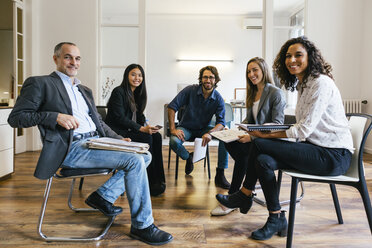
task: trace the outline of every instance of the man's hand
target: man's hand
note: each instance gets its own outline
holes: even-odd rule
[[[202,146],[206,146],[212,139],[212,137],[209,133],[205,133],[202,137]]]
[[[159,130],[160,129],[152,126],[146,125],[148,126],[142,126],[139,130],[142,132],[150,134],[157,133]]]
[[[184,142],[185,141],[184,138],[185,136],[183,131],[178,129],[173,129],[175,130],[171,130],[170,133],[175,136],[179,139]]]
[[[79,124],[77,120],[74,116],[65,114],[59,113],[57,117],[57,124],[63,127],[67,130],[75,129],[79,127]]]
[[[251,138],[249,134],[246,135],[238,136],[239,138],[238,142],[242,143],[246,143],[251,142]]]

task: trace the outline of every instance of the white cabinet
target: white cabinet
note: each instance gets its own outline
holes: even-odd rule
[[[1,139],[0,146],[0,179],[14,172],[14,132],[13,128],[10,127],[7,122],[8,117],[12,109],[10,108],[0,108],[0,135]]]

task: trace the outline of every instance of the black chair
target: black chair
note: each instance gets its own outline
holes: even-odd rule
[[[69,169],[63,168],[57,173],[53,176],[49,178],[46,184],[43,201],[39,218],[38,225],[38,233],[43,240],[48,241],[96,241],[102,239],[106,234],[113,223],[116,216],[110,217],[102,230],[98,235],[91,237],[74,237],[48,236],[42,232],[42,227],[45,214],[53,180],[53,178],[59,179],[72,179],[72,180],[68,197],[68,205],[70,209],[76,212],[97,212],[97,209],[89,208],[76,208],[71,204],[74,186],[76,178],[79,178],[91,176],[100,176],[107,175],[113,171],[110,169]]]
[[[288,248],[292,246],[292,244],[296,205],[295,201],[297,193],[297,187],[299,182],[306,181],[320,183],[325,183],[329,184],[338,221],[339,224],[343,224],[343,220],[336,190],[335,184],[351,186],[358,190],[362,198],[369,225],[372,234],[372,209],[367,186],[364,174],[363,155],[364,146],[368,136],[372,128],[372,116],[364,114],[346,114],[349,118],[349,124],[353,138],[353,142],[355,149],[351,162],[350,167],[344,175],[336,176],[319,176],[307,174],[293,170],[283,170],[284,173],[292,177],[291,186],[291,191],[288,226],[288,233],[286,247]]]
[[[208,176],[209,180],[211,178],[210,171],[210,166],[209,151],[209,147],[207,144],[206,156],[204,159],[204,167],[205,169],[207,163],[208,167]],[[177,120],[180,121],[184,112],[185,108],[185,106],[182,106],[177,112]],[[176,155],[176,160],[175,177],[176,181],[178,178],[178,173],[179,157],[180,156]],[[166,131],[165,131],[167,136],[170,137],[170,133],[169,126],[168,118],[164,118],[166,119],[165,124]],[[168,158],[168,170],[170,167],[171,153],[171,149],[169,145]],[[164,116],[166,116],[167,105],[168,104],[164,105]],[[195,140],[189,140],[189,142],[193,142]],[[176,126],[177,128],[177,124],[176,122]]]

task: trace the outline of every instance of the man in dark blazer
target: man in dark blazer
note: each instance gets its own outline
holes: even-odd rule
[[[119,171],[87,198],[85,202],[90,206],[99,210],[107,216],[114,216],[122,212],[122,208],[113,205],[116,199],[126,190],[131,213],[131,236],[150,244],[157,245],[168,243],[173,239],[172,235],[157,228],[153,223],[152,209],[147,177],[146,168],[151,160],[151,154],[139,154],[115,151],[88,149],[86,145],[87,140],[102,137],[110,137],[120,139],[125,139],[108,127],[102,120],[96,109],[93,98],[92,91],[88,88],[82,85],[76,77],[80,64],[80,51],[75,44],[68,42],[62,42],[55,46],[53,58],[56,65],[56,71],[46,76],[29,77],[25,82],[15,105],[8,119],[8,123],[13,127],[24,128],[38,125],[43,143],[43,147],[34,174],[38,179],[48,179],[62,166],[72,168],[111,168]]]

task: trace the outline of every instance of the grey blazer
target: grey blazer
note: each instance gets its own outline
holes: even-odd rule
[[[57,124],[57,115],[60,113],[72,115],[72,109],[70,100],[61,78],[54,72],[46,76],[29,77],[24,83],[19,96],[12,111],[9,116],[8,122],[12,127],[25,128],[31,127],[37,125],[41,135],[43,146],[35,171],[34,176],[40,179],[48,179],[56,172],[67,154],[72,140],[73,130],[67,130]],[[103,121],[96,108],[91,90],[83,85],[77,85],[88,105],[91,117],[96,126],[100,136],[106,136],[116,138],[122,138],[122,136],[118,135],[107,126]]]
[[[265,87],[262,93],[258,108],[257,119],[256,123],[253,117],[252,108],[247,108],[247,114],[245,119],[242,123],[251,124],[255,124],[274,123],[283,124],[284,120],[284,109],[286,105],[285,99],[282,90],[273,85],[269,83],[266,83]]]

